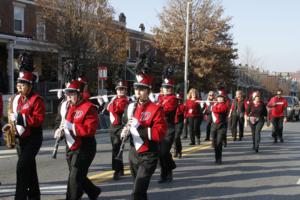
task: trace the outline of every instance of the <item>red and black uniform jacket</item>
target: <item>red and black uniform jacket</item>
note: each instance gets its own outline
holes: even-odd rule
[[[227,119],[227,115],[228,107],[226,103],[224,102],[220,103],[216,103],[216,104],[212,106],[212,117],[213,123],[217,124],[221,124],[226,123]]]
[[[266,108],[266,105],[262,102],[264,101],[260,101],[259,103],[255,105],[253,102],[250,102],[247,109],[247,115],[250,117],[255,117],[259,119],[264,118],[262,117],[267,117],[268,112]]]
[[[163,109],[168,124],[175,124],[175,118],[176,112],[178,105],[178,100],[176,96],[172,94],[168,95],[165,95],[161,97],[158,103]]]
[[[24,96],[18,95],[14,98],[13,103],[13,110],[15,115],[17,116],[16,121],[16,128],[17,132],[16,134],[22,138],[26,138],[32,134],[42,134],[42,126],[45,116],[45,105],[42,97],[35,93],[31,93],[27,96]]]
[[[202,115],[202,110],[200,104],[197,102],[196,101],[200,99],[193,100],[189,99],[187,99],[185,105],[185,112],[184,117],[187,118],[192,118],[201,117]]]
[[[271,99],[268,103],[268,107],[271,108],[271,113],[272,117],[286,117],[287,115],[287,109],[286,111],[288,104],[285,98],[283,97],[279,98],[276,96],[272,98]]]
[[[238,115],[243,114],[243,116],[246,110],[245,107],[246,109],[247,102],[243,99],[239,99],[235,98],[232,102],[231,104],[231,108],[230,109],[232,113],[232,115]]]
[[[185,120],[184,119],[185,105],[183,103],[179,103],[177,109],[176,109],[175,124],[181,123]]]
[[[122,116],[126,107],[129,103],[129,100],[127,96],[123,96],[121,97],[117,97],[111,100],[112,101],[108,104],[107,109],[108,110],[110,114],[110,119],[112,127],[113,126],[121,125],[122,123]]]
[[[72,129],[70,130],[65,127],[65,130],[64,128],[66,142],[70,150],[73,151],[79,149],[82,144],[82,141],[86,139],[93,139],[96,133],[96,132],[98,125],[98,115],[96,107],[90,102],[85,100],[82,100],[81,102],[75,105],[69,105],[69,107],[67,111],[66,118],[65,120],[73,124]]]
[[[125,117],[129,118],[133,109],[134,111],[132,116],[137,119],[140,125],[136,128],[130,128],[131,136],[130,134],[131,140],[131,146],[134,146],[138,153],[153,152],[159,152],[159,144],[165,136],[167,131],[167,124],[164,115],[163,109],[159,106],[149,100],[149,101],[143,104],[130,103],[126,110]]]

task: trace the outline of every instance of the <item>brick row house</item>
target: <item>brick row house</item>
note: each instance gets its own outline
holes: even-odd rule
[[[1,0],[0,3],[0,90],[4,95],[4,101],[6,101],[9,96],[15,92],[15,81],[17,77],[17,59],[21,52],[26,50],[32,52],[34,59],[34,65],[36,73],[39,75],[39,82],[36,86],[36,90],[46,99],[47,112],[52,113],[57,110],[54,102],[56,97],[48,92],[51,88],[58,88],[60,84],[61,74],[58,67],[64,59],[61,55],[65,55],[60,50],[59,46],[55,43],[55,30],[51,27],[43,20],[34,0]],[[128,39],[129,43],[127,49],[128,60],[126,64],[126,77],[133,82],[132,68],[136,65],[139,55],[147,49],[152,47],[153,43],[153,35],[146,33],[142,23],[139,30],[126,29],[128,33]],[[119,19],[116,23],[126,27],[126,16],[121,12]]]

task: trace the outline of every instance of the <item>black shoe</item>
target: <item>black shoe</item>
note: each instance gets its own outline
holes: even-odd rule
[[[277,143],[277,139],[278,138],[274,139],[273,143]]]
[[[233,139],[233,141],[236,141],[237,140],[235,136]]]
[[[169,173],[166,178],[167,180],[167,182],[172,182],[173,180],[173,172],[172,171],[170,172]]]
[[[200,145],[200,140],[197,140],[197,145]]]
[[[178,158],[182,158],[182,153],[180,153],[182,152],[178,153]]]
[[[176,158],[178,157],[178,153],[176,152],[174,152],[173,157]]]
[[[191,142],[191,143],[188,144],[190,145],[195,145],[195,142]]]
[[[217,159],[216,162],[216,164],[221,165],[222,164],[222,160],[221,159]]]
[[[187,136],[183,136],[185,137],[182,137],[182,139],[187,139]]]
[[[257,149],[256,147],[255,152],[258,153],[258,148]]]
[[[100,187],[99,189],[97,186],[97,190],[95,194],[91,196],[88,197],[92,200],[97,200],[102,191]]]
[[[157,182],[160,184],[168,182],[167,178],[159,178],[161,179]]]
[[[114,180],[119,180],[120,178],[120,172],[115,171],[113,177]]]
[[[227,147],[227,142],[224,142],[223,146],[226,147]]]
[[[283,143],[284,142],[283,138],[280,138],[280,142]]]
[[[210,141],[210,139],[208,138],[206,138],[205,141]]]
[[[240,136],[239,141],[242,141],[242,137],[241,138]]]

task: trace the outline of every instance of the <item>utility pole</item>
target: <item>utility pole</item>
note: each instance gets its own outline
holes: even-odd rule
[[[186,24],[186,28],[185,45],[185,60],[184,77],[184,100],[188,99],[187,98],[188,82],[188,64],[189,58],[188,60],[189,54],[188,56],[189,44],[189,31],[190,25],[189,21],[190,13],[190,7],[192,3],[192,1],[188,1],[187,4],[187,9]]]

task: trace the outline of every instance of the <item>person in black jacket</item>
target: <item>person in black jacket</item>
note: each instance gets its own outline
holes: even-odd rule
[[[265,122],[267,115],[267,111],[266,106],[263,101],[261,101],[260,95],[256,95],[254,98],[254,100],[249,103],[247,110],[247,124],[248,122],[251,129],[253,142],[253,151],[254,149],[257,154],[259,147],[260,137],[261,131]]]

